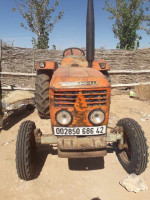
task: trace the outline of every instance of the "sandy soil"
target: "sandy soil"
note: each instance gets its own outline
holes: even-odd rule
[[[21,180],[17,177],[15,165],[15,146],[18,128],[22,121],[27,120],[34,120],[38,128],[39,126],[44,133],[51,133],[49,120],[41,120],[37,115],[37,111],[32,112],[27,112],[23,115],[10,117],[4,130],[1,131],[0,136],[0,156],[1,160],[0,165],[0,199],[4,200],[72,200],[93,200],[91,199],[100,200],[150,200],[150,163],[145,171],[141,176],[145,181],[148,187],[148,191],[140,192],[136,194],[128,192],[122,187],[119,185],[119,181],[125,178],[127,174],[121,166],[114,152],[109,152],[105,158],[89,159],[79,159],[71,160],[59,158],[57,156],[57,151],[51,151],[51,149],[41,149],[38,154],[37,167],[37,178],[31,181],[26,182]],[[129,117],[133,118],[139,122],[145,132],[148,142],[149,147],[150,145],[150,134],[149,130],[150,122],[150,102],[143,102],[135,99],[131,99],[127,96],[124,95],[120,96],[113,96],[112,100],[110,116],[110,126],[113,126],[120,118]]]

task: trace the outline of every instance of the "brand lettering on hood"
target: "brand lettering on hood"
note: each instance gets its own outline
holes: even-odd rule
[[[76,86],[89,85],[97,85],[98,84],[97,81],[85,81],[81,82],[61,82],[62,87],[67,87],[70,86],[68,87],[72,86]]]

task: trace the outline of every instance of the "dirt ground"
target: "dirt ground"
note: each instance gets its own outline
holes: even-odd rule
[[[31,112],[27,111],[24,115],[10,117],[7,121],[7,124],[0,134],[0,156],[1,160],[0,165],[0,199],[3,200],[73,200],[138,200],[150,200],[150,163],[145,171],[141,176],[145,181],[148,187],[147,191],[140,192],[136,194],[126,191],[119,183],[119,181],[125,178],[127,174],[120,164],[114,152],[108,152],[107,156],[103,158],[89,159],[66,159],[58,158],[57,151],[52,151],[49,149],[42,148],[38,153],[37,166],[37,178],[31,181],[26,182],[19,179],[16,173],[15,162],[15,146],[18,129],[22,121],[29,120],[34,120],[38,128],[39,126],[44,133],[49,133],[51,132],[49,120],[42,120],[37,116],[37,111]],[[112,96],[112,100],[110,116],[110,126],[114,126],[117,121],[122,118],[127,117],[133,118],[139,122],[145,132],[148,142],[149,147],[150,145],[150,134],[149,130],[150,124],[150,102],[139,101],[135,99],[130,99],[126,94],[121,96]]]

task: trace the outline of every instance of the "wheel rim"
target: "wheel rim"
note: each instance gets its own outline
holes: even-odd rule
[[[121,150],[120,151],[120,156],[124,163],[129,164],[129,162],[130,162],[132,157],[131,146],[130,140],[126,132],[124,130],[124,145],[123,143],[124,148]]]

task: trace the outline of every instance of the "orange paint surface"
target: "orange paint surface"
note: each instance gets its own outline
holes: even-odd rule
[[[83,56],[71,56],[73,55],[65,57],[64,57],[61,63],[61,66],[65,67],[70,66],[71,68],[71,66],[86,67],[88,66],[88,63],[85,57]]]
[[[55,118],[56,113],[62,109],[65,109],[71,112],[73,119],[72,123],[69,127],[81,127],[94,126],[90,122],[88,117],[90,112],[95,109],[101,109],[105,114],[105,121],[100,125],[107,125],[108,123],[110,103],[110,95],[111,87],[110,85],[101,72],[91,68],[84,68],[67,67],[63,68],[60,68],[55,71],[52,79],[50,85],[50,108],[52,128],[61,126],[57,122]],[[79,83],[79,85],[75,85],[75,83]],[[66,85],[69,84],[69,86]]]
[[[39,70],[48,70],[48,69],[52,70],[56,70],[58,68],[58,64],[56,62],[46,61],[41,61],[41,62],[37,62],[36,65],[36,69]],[[38,65],[42,62],[44,62],[45,63],[45,67],[43,68],[42,68]]]
[[[104,87],[110,87],[110,85],[103,74],[95,69],[91,68],[73,67],[66,67],[62,68],[60,67],[54,72],[50,85],[51,88],[62,90],[66,88],[65,87],[63,88],[61,84],[61,83],[66,82],[84,82],[88,81],[89,82],[94,81],[98,83],[94,85],[94,84],[90,86],[85,84],[82,88],[84,89],[96,88]],[[68,86],[71,88],[81,88],[80,84],[79,86],[73,87],[75,86]]]
[[[109,70],[109,66],[107,62],[104,60],[99,60],[97,61],[93,61],[92,68],[96,69],[97,70],[103,71],[104,70]],[[103,69],[100,67],[100,63],[106,63],[106,67],[107,68]]]
[[[68,127],[84,127],[89,126],[89,127],[93,126],[90,122],[88,118],[89,113],[93,110],[96,109],[100,108],[105,114],[105,121],[100,125],[107,125],[108,123],[109,116],[110,100],[110,87],[107,91],[107,101],[105,105],[97,105],[88,106],[86,102],[85,98],[83,94],[81,96],[82,91],[80,90],[79,95],[78,95],[76,100],[75,103],[70,104],[68,103],[62,105],[61,103],[55,103],[55,92],[52,90],[50,90],[50,103],[51,119],[52,127],[58,127],[60,126],[57,122],[55,118],[56,113],[60,110],[63,109],[65,109],[71,112],[73,117],[73,119],[72,124]],[[107,88],[100,88],[102,89],[106,89]],[[67,91],[62,91],[62,93],[65,92]],[[79,90],[74,90],[77,91]]]

